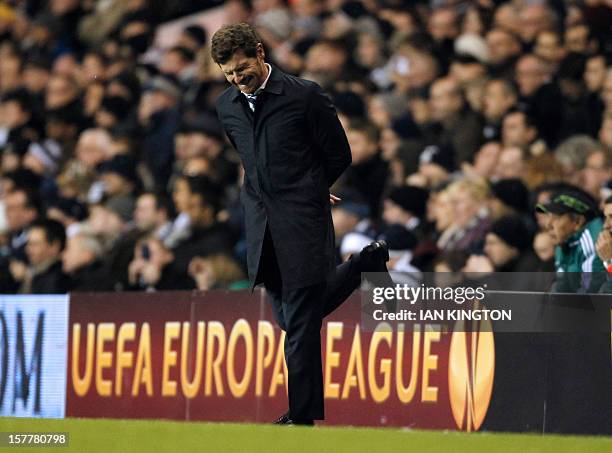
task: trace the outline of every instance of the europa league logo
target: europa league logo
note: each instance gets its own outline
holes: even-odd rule
[[[458,321],[452,334],[449,357],[449,368],[448,375],[450,404],[457,427],[468,432],[478,430],[485,418],[490,402],[494,378],[495,358],[494,338],[490,321],[471,321],[476,324],[470,329],[466,329],[463,321]]]

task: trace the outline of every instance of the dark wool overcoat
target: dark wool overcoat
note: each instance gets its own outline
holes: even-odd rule
[[[245,211],[248,271],[252,287],[261,281],[260,262],[265,232],[268,227],[281,273],[283,289],[296,289],[324,281],[334,269],[334,235],[328,189],[351,163],[351,155],[348,141],[330,98],[316,83],[287,75],[274,66],[265,87],[257,96],[255,112],[251,111],[245,96],[234,87],[230,87],[221,94],[216,104],[218,116],[229,139],[240,155],[245,171],[245,177],[240,196]]]

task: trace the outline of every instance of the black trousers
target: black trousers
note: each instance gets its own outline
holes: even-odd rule
[[[273,243],[268,231],[266,231],[262,252],[260,267],[263,282],[277,323],[286,333],[284,348],[288,374],[289,415],[293,420],[300,421],[324,419],[323,377],[322,366],[320,331],[323,318],[340,306],[360,284],[361,276],[357,263],[352,259],[338,266],[333,274],[324,282],[301,288],[289,290],[283,288]]]

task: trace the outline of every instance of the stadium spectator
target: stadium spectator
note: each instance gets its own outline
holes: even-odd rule
[[[534,236],[533,248],[541,263],[541,271],[554,272],[555,268],[554,266],[555,246],[551,235],[546,231],[540,231]]]
[[[501,137],[501,124],[505,114],[517,103],[517,95],[516,90],[510,81],[503,79],[492,79],[486,83],[483,107],[483,114],[486,122],[483,129],[482,138],[487,141],[492,140],[499,140]]]
[[[51,74],[51,65],[48,59],[44,58],[28,58],[25,62],[23,68],[23,86],[38,103],[42,102],[45,90]]]
[[[580,23],[573,25],[566,28],[564,36],[564,44],[566,51],[581,54],[591,54],[596,52],[598,45],[588,26],[584,23]]]
[[[19,76],[23,63],[23,56],[18,53],[14,47],[8,50],[7,46],[7,52],[4,53],[2,60],[0,60],[0,73],[2,76],[0,79],[0,94],[4,94],[19,87]]]
[[[97,202],[101,195],[101,186],[90,193],[91,187],[97,177],[96,168],[99,164],[111,157],[111,137],[109,133],[102,129],[87,129],[80,134],[76,145],[74,158],[68,161],[58,179],[60,190],[63,196],[73,198],[78,198],[82,200],[87,200],[92,195]]]
[[[437,245],[441,248],[445,243],[444,237],[449,235],[450,231],[454,229],[452,226],[452,207],[448,190],[444,188],[439,190],[433,190],[430,195],[427,210],[427,220],[433,224],[437,238]]]
[[[165,187],[169,179],[172,167],[174,135],[178,129],[180,120],[179,103],[181,95],[181,88],[174,77],[160,75],[153,78],[151,82],[146,86],[138,108],[138,116],[140,123],[144,130],[144,135],[142,145],[148,166],[153,175],[156,186],[160,190]]]
[[[220,184],[229,185],[234,184],[236,180],[236,164],[231,161],[235,158],[225,147],[221,128],[216,118],[208,114],[203,114],[182,122],[175,136],[174,153],[174,170],[170,182],[171,186],[177,176],[184,172],[191,174],[186,167],[197,158],[206,161],[206,169],[201,171]]]
[[[31,97],[25,90],[18,89],[7,93],[2,97],[2,101],[0,105],[2,109],[2,128],[3,132],[0,138],[0,144],[4,149],[1,168],[4,172],[16,170],[20,167],[22,158],[26,152],[31,142],[39,138],[40,130],[36,120]]]
[[[595,243],[603,228],[602,220],[598,215],[598,209],[594,199],[585,192],[575,188],[568,190],[562,190],[553,194],[549,202],[545,204],[539,204],[535,207],[539,212],[547,214],[548,219],[547,229],[555,244],[555,269],[560,275],[555,287],[558,292],[598,292],[603,282],[602,277],[605,270],[602,261],[597,255],[595,249]]]
[[[81,94],[79,85],[77,81],[74,77],[54,71],[49,79],[46,91],[45,106],[48,109],[66,108],[70,105],[76,105],[80,104],[79,95]]]
[[[585,86],[590,93],[598,94],[601,90],[606,79],[606,75],[607,63],[605,55],[601,54],[595,54],[587,57],[585,68],[584,77]]]
[[[73,155],[80,129],[86,122],[82,112],[76,106],[70,106],[62,108],[47,110],[45,114],[46,119],[45,132],[49,140],[57,143],[62,151],[61,165],[65,164],[68,157]]]
[[[329,40],[322,40],[317,42],[308,49],[305,59],[304,71],[302,72],[301,77],[318,82],[323,88],[332,86],[334,82],[339,79],[345,74],[346,65],[349,58],[347,50],[341,41]]]
[[[135,194],[140,185],[138,179],[136,172],[136,162],[130,155],[115,155],[114,157],[99,164],[97,168],[99,179],[103,188],[102,197],[108,200],[115,198],[124,198],[128,199],[133,203],[135,198]]]
[[[401,225],[415,234],[417,238],[422,239],[427,235],[427,226],[424,221],[429,194],[427,190],[419,187],[410,186],[394,187],[384,200],[384,206],[382,218],[388,225],[395,224]]]
[[[456,80],[464,91],[466,99],[472,108],[473,109],[472,103],[468,94],[470,87],[474,87],[477,82],[484,80],[487,75],[487,69],[485,64],[480,61],[477,57],[473,56],[469,53],[462,53],[458,50],[458,54],[450,63],[449,75]],[[457,43],[459,44],[465,41],[458,40]],[[483,55],[483,60],[486,59]]]
[[[599,147],[597,141],[590,137],[585,135],[577,135],[567,139],[558,145],[554,152],[555,159],[562,166],[564,173],[564,179],[569,183],[578,186],[583,186],[584,169],[586,166],[586,157]]]
[[[524,2],[518,13],[519,17],[519,25],[518,29],[521,39],[525,45],[531,45],[540,32],[554,29],[558,20],[554,11],[548,5],[545,1],[537,1],[535,2]]]
[[[612,153],[599,146],[596,148],[592,148],[588,153],[585,160],[585,166],[583,170],[582,180],[583,182],[582,188],[588,192],[598,200],[600,195],[600,190],[605,183],[612,178]]]
[[[599,258],[603,263],[606,271],[606,280],[600,289],[600,292],[608,293],[612,293],[612,280],[611,276],[612,272],[612,197],[608,197],[605,201],[603,209],[604,219],[604,224],[595,245],[597,254]]]
[[[389,77],[394,87],[394,91],[407,95],[417,92],[426,91],[431,83],[435,80],[440,70],[438,61],[430,54],[422,50],[414,48],[409,41],[404,40],[398,47],[390,59]]]
[[[508,110],[503,117],[501,135],[503,147],[518,147],[526,149],[538,138],[538,129],[532,117],[524,111],[517,108]]]
[[[162,242],[152,237],[145,237],[137,242],[133,252],[134,258],[130,263],[128,269],[128,281],[130,285],[130,289],[137,290],[171,290],[190,289],[194,288],[194,282],[185,272],[181,273],[176,273],[172,265],[174,258],[172,252],[164,246]]]
[[[429,115],[427,103],[424,98],[412,97],[408,104],[411,111],[394,120],[382,129],[379,143],[382,153],[383,159],[389,163],[389,167],[391,183],[395,185],[403,185],[407,175],[416,171],[419,163],[419,155],[423,147],[423,135],[419,124],[417,124],[415,118],[423,124],[428,122],[427,118]],[[425,118],[418,116],[422,113]]]
[[[544,205],[550,202],[552,195],[563,190],[571,190],[574,186],[570,184],[554,182],[552,183],[545,183],[535,188],[532,193],[532,204],[534,207],[540,204]],[[540,231],[548,231],[549,215],[537,209],[535,209],[535,218]]]
[[[561,131],[558,135],[560,139],[574,135],[588,133],[593,127],[589,124],[592,122],[591,115],[597,112],[589,112],[589,108],[587,92],[584,86],[583,77],[585,70],[586,57],[583,54],[569,53],[561,62],[557,71],[557,83],[563,96],[562,109],[563,107],[562,118]]]
[[[508,179],[501,179],[491,184],[490,188],[492,196],[488,202],[488,208],[492,219],[496,220],[500,218],[512,215],[522,214],[528,212],[529,195],[529,191],[525,184],[518,178],[510,178]]]
[[[557,66],[566,53],[561,41],[561,37],[555,32],[551,30],[543,30],[537,36],[534,48],[534,54],[541,58],[549,64],[555,67]]]
[[[26,250],[29,265],[19,262],[13,262],[10,269],[12,276],[20,285],[18,292],[24,294],[59,294],[66,293],[69,289],[69,280],[62,270],[61,255],[66,243],[66,238],[63,225],[57,221],[44,219],[33,222],[29,229]]]
[[[394,187],[384,200],[384,207],[381,219],[388,225],[400,225],[407,229],[417,239],[417,243],[411,249],[411,261],[413,265],[425,271],[438,251],[435,242],[435,234],[426,216],[429,192],[421,187],[409,186]]]
[[[583,76],[585,87],[587,92],[586,99],[588,119],[588,133],[592,136],[596,136],[600,128],[604,111],[604,104],[600,94],[602,90],[604,82],[606,78],[606,56],[602,54],[587,56],[585,68]]]
[[[429,34],[433,41],[434,53],[444,67],[448,67],[449,60],[453,53],[453,41],[458,36],[460,31],[459,26],[459,17],[456,11],[452,8],[441,7],[433,10],[429,16],[427,25]]]
[[[145,192],[137,198],[133,216],[136,229],[143,233],[150,234],[163,241],[167,237],[171,230],[170,213],[169,201],[162,194],[151,192]]]
[[[177,78],[180,82],[183,88],[186,89],[195,82],[196,73],[195,60],[195,53],[190,49],[180,46],[176,46],[167,50],[163,56],[160,65],[160,71],[165,74],[169,74]]]
[[[453,250],[461,250],[471,252],[478,252],[482,251],[485,235],[490,225],[489,213],[486,207],[486,201],[489,196],[489,188],[487,182],[481,179],[464,179],[453,182],[448,188],[451,206],[452,218],[451,225],[441,236],[442,243],[437,242],[441,249],[446,251]]]
[[[513,76],[514,67],[516,60],[520,54],[521,50],[521,45],[516,35],[509,29],[505,27],[501,27],[490,30],[486,35],[486,41],[488,47],[491,73],[494,77],[509,78]]]
[[[176,183],[179,191],[184,191],[187,202],[187,212],[190,220],[189,233],[185,238],[179,241],[171,249],[174,256],[172,267],[177,275],[187,275],[189,264],[195,256],[205,257],[214,254],[224,253],[230,255],[232,250],[231,239],[226,227],[216,219],[221,200],[218,187],[207,176],[185,176],[178,179]]]
[[[8,251],[4,255],[25,261],[25,247],[27,240],[29,226],[39,217],[41,207],[40,200],[35,193],[28,189],[21,187],[14,187],[4,198],[6,222],[8,231],[7,246]]]
[[[114,289],[106,266],[103,260],[103,250],[101,242],[92,234],[85,232],[80,232],[68,238],[62,256],[62,269],[70,278],[70,292],[86,292],[111,291]]]
[[[558,141],[558,126],[563,119],[562,114],[562,96],[557,85],[552,82],[552,71],[548,64],[539,57],[533,54],[528,54],[523,56],[517,61],[515,71],[515,80],[519,88],[520,102],[531,117],[542,137],[549,146],[554,146]]]
[[[492,223],[485,239],[484,252],[496,272],[531,272],[539,270],[539,262],[532,248],[533,235],[521,216],[512,215],[503,217]]]
[[[351,148],[352,160],[351,165],[337,181],[333,190],[341,190],[347,188],[355,190],[367,201],[371,211],[375,216],[379,216],[381,198],[386,185],[388,170],[388,163],[383,160],[378,146],[379,140],[379,132],[373,124],[357,122],[351,124],[347,131],[347,137]]]
[[[525,176],[527,167],[527,154],[522,147],[516,146],[510,146],[502,149],[499,156],[494,173],[494,177],[498,179],[522,178]]]
[[[408,100],[405,96],[388,93],[381,93],[371,97],[368,104],[368,115],[374,125],[380,129],[387,127],[395,120],[401,117],[407,113],[408,105]]]
[[[467,107],[461,90],[457,82],[450,77],[436,80],[432,85],[430,92],[430,105],[432,118],[441,129],[437,141],[442,144],[449,145],[454,148],[456,161],[460,162],[472,159],[480,144],[480,132],[482,125],[477,116]]]
[[[126,288],[127,278],[127,268],[132,256],[135,239],[133,232],[134,228],[131,223],[134,207],[133,198],[122,196],[117,196],[105,202],[90,206],[90,214],[83,227],[87,231],[95,235],[101,242],[104,250],[105,262],[108,267],[113,288],[120,290]]]

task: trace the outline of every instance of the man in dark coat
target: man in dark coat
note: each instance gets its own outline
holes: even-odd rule
[[[94,235],[86,232],[81,232],[71,236],[67,240],[65,249],[62,255],[62,270],[69,275],[71,280],[70,292],[92,292],[111,291],[114,289],[109,270],[102,260],[103,248],[101,241]]]
[[[255,31],[247,23],[221,27],[213,36],[211,54],[232,86],[222,93],[217,102],[217,113],[227,135],[240,156],[245,170],[245,177],[240,196],[245,210],[249,277],[252,286],[264,282],[276,320],[286,333],[285,351],[289,377],[289,412],[278,419],[277,423],[312,424],[314,419],[324,419],[320,334],[322,318],[341,303],[359,284],[360,271],[376,270],[366,263],[379,264],[389,258],[383,243],[375,243],[342,268],[335,270],[334,253],[334,234],[330,205],[339,200],[329,193],[329,188],[351,163],[351,153],[347,139],[330,99],[317,84],[288,75],[266,63],[264,49]]]
[[[41,219],[32,223],[28,236],[26,248],[26,253],[30,264],[18,278],[21,283],[19,293],[26,294],[63,294],[69,290],[70,283],[69,278],[62,270],[61,255],[66,243],[66,238],[63,225],[55,220]]]

